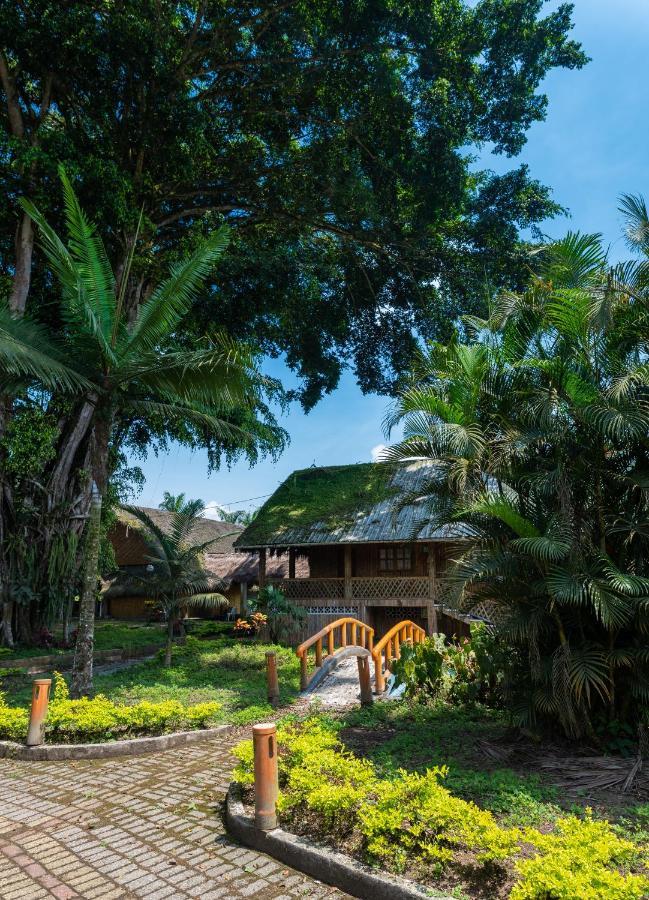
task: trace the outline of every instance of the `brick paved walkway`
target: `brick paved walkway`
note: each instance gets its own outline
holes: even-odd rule
[[[0,899],[23,900],[82,898],[102,900],[143,897],[152,900],[183,898],[267,898],[271,900],[290,900],[297,897],[341,899],[346,895],[286,868],[270,858],[233,843],[225,834],[219,811],[233,766],[229,750],[235,740],[225,735],[203,744],[138,758],[103,761],[32,763],[0,760]]]

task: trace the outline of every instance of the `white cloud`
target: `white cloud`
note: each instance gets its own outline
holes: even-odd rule
[[[382,456],[385,450],[387,450],[387,445],[383,444],[378,444],[371,449],[371,461],[376,462],[381,461]]]
[[[216,520],[220,520],[220,516],[217,508],[219,507],[218,501],[212,500],[206,504],[206,508],[203,514],[205,518]]]

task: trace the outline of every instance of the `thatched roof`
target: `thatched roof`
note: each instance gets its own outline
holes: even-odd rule
[[[121,508],[118,512],[118,518],[109,535],[115,554],[118,567],[145,565],[150,554],[144,535],[146,530],[140,521]],[[235,539],[242,533],[242,526],[200,517],[191,531],[190,538],[193,544],[203,544],[211,540],[216,541],[209,548],[209,553],[231,553]],[[154,508],[138,507],[146,513],[161,530],[167,532],[170,527],[172,513]]]
[[[216,540],[204,555],[203,565],[210,578],[210,589],[216,592],[227,591],[232,585],[241,583],[254,584],[258,582],[258,557],[256,553],[243,554],[234,552],[234,541],[243,531],[243,526],[204,518],[199,521],[191,532],[191,539],[197,544],[202,544],[210,540]],[[108,597],[129,596],[146,596],[146,568],[150,552],[143,533],[145,529],[142,523],[124,510],[119,510],[118,518],[109,535],[120,571],[103,584],[103,594]],[[280,578],[288,577],[288,556],[275,556],[267,563],[267,577]],[[163,531],[169,527],[171,514],[163,510],[141,507]],[[309,577],[308,561],[299,556],[296,560],[296,577]]]
[[[405,495],[418,494],[435,476],[435,463],[417,462],[397,467],[374,463],[304,469],[294,472],[275,492],[259,511],[255,519],[234,542],[236,549],[245,550],[263,547],[280,547],[354,543],[406,542],[415,539],[421,541],[447,541],[460,539],[465,535],[461,527],[435,529],[426,523],[419,531],[422,521],[422,508],[414,504],[397,511],[399,500]]]
[[[232,553],[230,554],[206,554],[204,564],[207,571],[223,580],[227,585],[244,583],[253,584],[258,583],[259,558],[257,553]],[[288,557],[275,555],[268,558],[266,566],[266,576],[270,579],[288,578]],[[305,557],[297,556],[295,563],[295,578],[309,578],[309,563]]]

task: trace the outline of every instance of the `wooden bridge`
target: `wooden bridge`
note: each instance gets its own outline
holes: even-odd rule
[[[400,647],[406,643],[415,644],[423,641],[426,636],[425,630],[408,619],[396,624],[374,646],[374,629],[357,619],[350,617],[343,617],[327,625],[302,643],[296,651],[301,667],[301,691],[309,691],[343,659],[355,656],[359,658],[359,675],[361,683],[361,701],[364,694],[364,670],[371,658],[374,666],[375,692],[379,695],[385,691],[386,673],[390,670],[392,662],[400,657]],[[315,668],[310,672],[311,659],[308,652],[313,649]],[[369,667],[366,676],[369,683]]]

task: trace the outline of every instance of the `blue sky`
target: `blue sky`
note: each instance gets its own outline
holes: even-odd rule
[[[649,197],[649,103],[649,84],[646,73],[649,50],[649,0],[575,0],[575,34],[593,61],[579,72],[558,71],[548,76],[544,88],[550,99],[547,120],[531,128],[527,145],[517,160],[487,157],[483,164],[500,172],[522,161],[528,163],[533,175],[553,188],[555,199],[570,210],[570,217],[547,222],[543,229],[551,236],[561,236],[568,229],[603,233],[614,257],[624,257],[625,250],[620,231],[617,197],[623,192],[642,193]],[[306,417],[296,405],[281,422],[291,435],[291,444],[276,464],[265,460],[252,469],[243,462],[208,476],[206,454],[177,447],[156,458],[152,453],[142,466],[147,481],[136,502],[150,506],[158,505],[165,490],[233,508],[255,508],[292,470],[313,464],[330,465],[370,460],[372,449],[384,441],[381,423],[388,401],[383,397],[362,395],[350,373],[344,376],[337,391],[326,398]],[[265,370],[291,386],[292,376],[280,362],[269,362]]]

